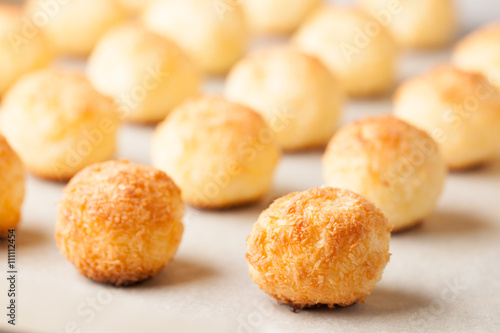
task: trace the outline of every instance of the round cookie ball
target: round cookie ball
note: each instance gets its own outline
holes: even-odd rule
[[[398,51],[392,35],[380,24],[363,11],[358,8],[325,6],[313,15],[299,30],[294,38],[294,43],[304,51],[318,57],[337,76],[349,95],[356,97],[364,97],[383,94],[392,88],[395,78],[395,68]]]
[[[347,306],[364,299],[370,294],[381,277],[390,256],[389,252],[390,230],[387,220],[378,208],[370,202],[357,194],[346,190],[330,188],[314,188],[307,191],[292,193],[276,200],[269,208],[262,212],[247,239],[247,258],[252,279],[265,292],[282,302],[298,308],[326,305],[332,308],[336,305]]]
[[[404,47],[418,49],[426,49],[444,47],[452,41],[457,31],[457,10],[455,0],[362,0],[361,4],[374,18],[390,30],[399,44]]]
[[[163,172],[151,167],[131,163],[127,161],[109,161],[90,166],[78,173],[67,185],[60,203],[56,227],[56,242],[61,251],[72,264],[85,276],[96,281],[118,286],[132,284],[155,276],[173,259],[181,240],[183,232],[182,218],[184,213],[184,207],[179,190],[173,181]]]
[[[24,167],[20,159],[10,146],[6,139],[0,134],[0,236],[8,234],[8,230],[16,227],[20,220],[21,208],[24,199],[25,189],[25,176]]]
[[[280,157],[280,150],[273,131],[267,126],[261,116],[249,108],[227,101],[223,98],[206,96],[190,100],[180,106],[159,125],[154,135],[152,145],[152,157],[153,165],[169,174],[181,188],[184,201],[195,207],[211,209],[227,208],[256,201],[266,193],[271,185],[274,171]]]
[[[327,185],[352,190],[370,200],[381,210],[388,219],[394,231],[400,231],[414,226],[432,213],[442,191],[447,173],[446,163],[439,150],[437,143],[426,133],[392,116],[382,116],[373,118],[367,118],[348,125],[339,130],[329,143],[323,158],[323,173]]]
[[[99,42],[90,57],[87,69],[89,79],[100,92],[113,98],[116,102],[123,118],[132,122],[151,123],[163,120],[168,113],[185,99],[197,93],[200,82],[200,76],[193,63],[179,46],[161,36],[149,31],[138,25],[132,24],[126,24],[110,30]]]
[[[34,34],[29,30],[30,34],[27,33],[26,27],[24,22],[21,8],[13,5],[0,4],[0,97],[18,78],[27,73],[42,68],[50,63],[52,56],[52,51],[46,39],[39,31]]]
[[[483,27],[473,32],[458,42],[453,52],[452,61],[454,65],[464,70],[481,73],[485,77],[495,86],[500,89],[500,23],[495,23]]]
[[[53,1],[49,3],[44,0],[28,0],[26,7],[26,15],[33,24],[42,29],[52,44],[59,55],[64,56],[84,57],[89,54],[101,36],[112,26],[126,18],[126,10],[114,0],[82,0],[60,1]]]
[[[29,171],[43,178],[58,180],[67,180],[87,165],[109,159],[115,151],[116,137],[119,121],[114,103],[96,91],[84,76],[76,72],[54,69],[46,69],[23,76],[6,94],[0,113],[0,128]]]
[[[463,71],[448,65],[443,65],[403,83],[396,93],[394,100],[394,112],[396,116],[428,132],[438,143],[450,169],[455,170],[462,170],[481,165],[497,157],[500,146],[500,93],[482,75]]]
[[[298,1],[280,0],[246,0],[241,2],[245,12],[251,31],[257,34],[269,34],[278,35],[289,34],[296,30],[304,20],[318,8],[322,0],[302,0]]]
[[[257,52],[245,58],[236,65],[230,73],[226,85],[226,95],[230,99],[251,107],[265,118],[270,126],[275,132],[280,145],[286,150],[292,151],[325,146],[333,134],[339,120],[344,97],[343,91],[339,84],[329,71],[320,61],[297,50],[287,47],[275,47],[270,49]]]
[[[143,16],[144,23],[151,29],[178,43],[185,50],[204,72],[218,75],[226,73],[230,68],[243,54],[246,48],[248,39],[248,31],[243,13],[240,6],[235,5],[228,8],[219,6],[211,0],[160,0],[152,3],[146,9]]]

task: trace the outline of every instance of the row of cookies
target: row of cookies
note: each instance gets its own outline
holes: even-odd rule
[[[306,307],[318,304],[347,305],[366,297],[380,278],[389,258],[388,247],[390,230],[408,227],[431,210],[441,189],[446,172],[446,165],[436,142],[427,134],[396,118],[386,116],[363,120],[346,126],[337,133],[331,141],[324,158],[326,183],[351,188],[360,183],[359,192],[372,199],[381,210],[356,193],[330,187],[291,194],[278,200],[261,215],[248,240],[250,272],[255,282],[270,295],[295,307]],[[172,259],[182,237],[182,194],[169,176],[157,169],[124,162],[111,161],[87,167],[68,183],[60,206],[55,238],[62,251],[84,275],[97,281],[122,285],[133,283],[154,276]],[[203,97],[186,103],[172,114],[158,129],[159,141],[175,144],[163,146],[173,149],[174,153],[165,153],[170,161],[165,164],[183,182],[181,172],[192,177],[190,187],[195,188],[201,175],[200,161],[209,168],[216,168],[231,162],[228,153],[235,153],[233,142],[245,142],[240,131],[246,125],[250,130],[243,137],[253,144],[246,158],[256,155],[255,176],[236,163],[224,171],[232,170],[221,189],[230,188],[231,198],[259,187],[257,181],[273,171],[272,160],[279,150],[265,144],[273,140],[263,120],[254,111],[219,98]],[[405,219],[411,223],[399,224],[398,218]],[[199,141],[197,135],[178,135],[182,133],[199,133]],[[232,112],[213,113],[224,108]],[[248,182],[242,183],[239,176],[247,177]],[[239,187],[230,187],[233,180]],[[225,197],[215,193],[217,200]],[[8,157],[13,164],[20,162]],[[19,186],[14,193],[22,193]],[[162,134],[162,128],[171,126]],[[186,195],[188,203],[192,193]]]
[[[431,212],[443,185],[447,168],[437,144],[424,132],[390,115],[362,120],[346,126],[333,138],[324,157],[326,183],[336,182],[335,178],[360,183],[377,202],[377,206],[358,194],[347,190],[328,187],[290,194],[277,200],[261,214],[247,242],[250,273],[255,282],[265,291],[279,300],[299,308],[320,304],[345,306],[362,300],[371,293],[389,259],[389,242],[391,230],[406,228]],[[260,191],[262,183],[269,181],[279,151],[270,131],[258,114],[242,106],[217,97],[203,97],[186,103],[175,111],[158,129],[153,141],[153,157],[159,147],[163,158],[152,163],[160,169],[167,169],[172,178],[155,168],[137,165],[124,161],[111,161],[87,167],[69,182],[61,202],[56,229],[56,239],[63,253],[84,275],[97,281],[119,285],[134,283],[153,276],[171,260],[181,240],[183,200],[192,204],[201,192],[208,195],[203,198],[217,204],[249,195],[245,200],[254,200],[253,191]],[[399,163],[408,159],[413,163],[407,173],[400,174]],[[166,238],[158,239],[152,236],[157,233]],[[179,192],[172,179],[184,190]],[[245,153],[238,155],[239,145]],[[130,219],[139,222],[130,225]]]
[[[353,192],[328,187],[289,195],[277,201],[261,215],[248,241],[249,252],[248,257],[252,278],[267,292],[282,301],[300,308],[317,304],[348,305],[367,296],[379,279],[389,258],[388,247],[390,231],[395,225],[397,214],[382,206],[390,220],[370,202]],[[121,161],[110,161],[89,166],[75,176],[67,186],[60,205],[56,233],[57,242],[62,251],[84,275],[97,281],[122,285],[137,282],[153,276],[171,260],[181,240],[183,206],[181,192],[169,176],[157,169]],[[325,174],[351,179],[348,175],[352,168],[366,187],[375,190],[374,199],[390,202],[403,214],[426,214],[439,193],[446,173],[445,163],[435,142],[425,133],[397,119],[388,116],[364,120],[348,125],[334,137],[325,156]],[[179,151],[178,144],[163,146],[171,161],[166,166],[178,177],[180,171],[194,179],[193,187],[199,187],[199,177],[203,183],[204,168],[221,168],[231,163],[235,174],[229,174],[220,189],[233,196],[247,194],[260,186],[259,179],[268,180],[266,173],[272,173],[273,158],[278,150],[272,148],[263,119],[249,109],[218,98],[207,97],[187,103],[167,119],[165,126],[171,126],[165,139],[183,143],[185,150]],[[422,153],[413,171],[377,182],[383,170],[390,172],[401,158],[413,159],[414,152]],[[251,144],[251,154],[245,157],[258,163],[249,171],[231,160],[235,153],[235,144],[247,141]],[[201,136],[194,136],[178,135],[194,131]],[[305,277],[302,273],[314,266],[314,270]],[[215,192],[215,199],[228,199]],[[214,109],[232,111],[214,114]],[[364,166],[373,173],[365,174]],[[249,131],[240,132],[247,125]],[[185,197],[190,200],[191,192]],[[315,233],[319,238],[309,236]]]
[[[351,191],[326,187],[290,194],[277,200],[261,214],[247,242],[250,273],[256,283],[268,293],[281,301],[300,308],[321,304],[346,306],[363,299],[370,294],[389,260],[389,244],[391,228],[383,213],[366,199]],[[122,286],[139,282],[154,276],[173,259],[181,241],[184,228],[182,222],[184,208],[179,189],[166,174],[152,167],[134,164],[126,161],[108,161],[87,167],[72,179],[66,187],[60,204],[56,227],[56,240],[61,251],[84,276],[99,282]]]
[[[343,127],[330,142],[323,159],[326,183],[334,187],[312,188],[308,191],[292,193],[278,199],[260,215],[247,240],[247,257],[251,278],[269,295],[297,309],[325,304],[330,307],[350,305],[367,297],[380,279],[390,257],[389,244],[391,231],[409,228],[431,213],[442,189],[447,172],[447,161],[440,151],[440,145],[425,132],[391,115],[361,120]],[[268,181],[277,153],[266,144],[272,141],[271,133],[251,110],[220,98],[203,97],[184,104],[159,126],[153,142],[153,157],[158,150],[164,156],[153,164],[167,170],[178,183],[189,188],[188,193],[168,192],[176,198],[162,196],[169,204],[169,213],[176,215],[163,224],[145,222],[128,229],[122,219],[150,216],[155,203],[151,198],[159,189],[134,170],[142,167],[123,162],[108,162],[89,167],[74,178],[66,188],[58,219],[56,238],[63,253],[85,276],[101,282],[124,285],[153,276],[170,261],[179,244],[182,233],[178,213],[182,207],[180,197],[192,203],[204,189],[209,196],[203,198],[216,203],[250,194],[262,184],[259,180]],[[493,89],[491,100],[484,102],[493,109],[479,108],[468,119],[471,123],[464,132],[479,134],[482,114],[497,113],[493,120],[497,126],[499,116],[498,93]],[[245,157],[254,164],[255,175],[238,164],[235,142],[251,149]],[[153,248],[143,245],[161,226],[168,226],[167,237],[169,242]],[[436,70],[430,77],[434,80],[442,75],[457,74],[455,69],[444,67]],[[149,174],[158,173],[152,178],[172,183],[157,169],[145,168]],[[103,258],[88,250],[96,247],[100,253],[113,253]],[[96,207],[103,200],[110,205],[99,211]],[[157,261],[157,250],[161,250],[164,260]],[[117,235],[123,235],[120,242],[113,241]],[[469,78],[478,75],[461,72]],[[124,211],[116,206],[126,204]],[[486,84],[484,79],[473,83]],[[500,143],[497,136],[496,154]],[[245,146],[245,142],[251,142],[253,146]],[[363,195],[342,188],[350,188]],[[214,114],[214,109],[225,111]],[[458,79],[454,84],[464,84]],[[170,216],[166,211],[162,217]]]
[[[326,144],[336,127],[340,114],[346,80],[340,80],[329,73],[325,66],[314,58],[299,51],[280,49],[272,49],[253,54],[240,61],[230,73],[226,91],[230,99],[250,106],[263,115],[270,126],[280,118],[286,117],[287,126],[282,130],[277,131],[278,141],[285,150],[301,150]],[[139,122],[157,122],[161,120],[185,99],[196,94],[199,89],[200,77],[183,51],[173,43],[135,24],[125,24],[109,31],[97,45],[89,60],[88,73],[91,82],[101,94],[111,96],[118,107],[118,118]],[[42,117],[44,108],[53,113],[52,100],[62,99],[65,103],[57,104],[62,110],[56,112],[67,113],[69,109],[92,110],[96,108],[111,109],[110,103],[99,97],[85,80],[77,75],[60,75],[43,71],[21,79],[6,96],[4,102],[5,131],[17,151],[26,151],[24,161],[35,173],[48,178],[68,179],[90,161],[97,161],[109,158],[114,146],[113,135],[116,130],[117,118],[100,111],[93,121],[96,127],[111,127],[95,135],[107,142],[105,152],[94,152],[87,141],[96,141],[85,131],[81,131],[71,143],[65,142],[66,147],[59,147],[61,151],[48,154],[45,161],[36,160],[36,152],[41,148],[30,144],[37,135],[37,129],[23,134],[16,140],[16,131],[24,132],[20,127],[10,126],[9,116],[21,123],[32,124],[38,123],[37,117]],[[83,113],[73,119],[58,117],[60,123],[45,121],[47,128],[43,129],[48,136],[62,132],[71,133],[62,129],[83,119]],[[30,105],[23,105],[33,95],[38,95],[37,100],[47,103],[48,107],[38,108],[36,113],[31,116]],[[87,96],[88,91],[91,97],[101,101],[97,106],[87,106],[82,102],[72,105],[77,96]],[[328,8],[318,13],[334,13],[338,11],[342,17],[350,17],[342,12],[360,14],[354,10],[344,10]],[[22,108],[27,117],[23,121],[19,117],[17,108]],[[66,90],[72,91],[74,98],[61,98]],[[80,88],[74,90],[67,83],[66,76]],[[54,167],[54,163],[60,163],[66,170]],[[46,85],[50,85],[45,96],[41,96]],[[364,84],[368,79],[353,79]],[[378,79],[385,75],[367,75]],[[369,67],[379,69],[385,67],[373,65]],[[103,125],[99,117],[106,117]],[[34,140],[41,145],[43,140]],[[76,159],[76,155],[86,155]]]
[[[313,189],[304,193],[296,193],[279,200],[263,213],[249,239],[249,261],[253,278],[266,292],[283,301],[300,307],[318,304],[347,305],[369,294],[388,260],[388,240],[391,227],[406,228],[430,213],[440,192],[446,171],[445,164],[458,168],[469,167],[493,157],[498,151],[498,138],[490,129],[498,127],[498,93],[480,76],[444,66],[417,80],[419,89],[402,87],[415,94],[401,113],[415,114],[414,102],[433,103],[434,117],[423,120],[440,119],[457,101],[468,102],[469,95],[475,97],[478,104],[457,120],[445,122],[442,130],[454,139],[437,141],[441,148],[426,133],[392,117],[369,119],[346,126],[331,141],[324,158],[326,179],[329,184],[349,188],[359,185],[357,191],[376,203],[389,218],[389,222],[371,203],[351,192],[331,189]],[[61,204],[56,236],[61,249],[82,273],[93,279],[118,285],[132,283],[154,275],[173,257],[182,235],[180,193],[168,176],[158,170],[122,162],[107,162],[86,168],[70,181]],[[184,102],[159,126],[153,142],[154,165],[167,171],[183,191],[184,200],[198,206],[223,207],[255,200],[267,190],[279,155],[279,146],[296,138],[293,134],[278,140],[279,128],[270,128],[273,117],[261,117],[249,108],[218,98],[201,97]],[[40,118],[32,118],[46,134],[56,133],[46,141],[55,142],[74,132],[72,126],[101,113],[88,111],[103,110],[98,127],[91,127],[81,132],[86,137],[69,138],[67,148],[77,141],[77,156],[104,147],[105,135],[117,125],[107,111],[110,100],[96,93],[83,76],[49,71],[34,73],[18,94],[11,92],[13,102],[6,110],[18,110],[22,115],[11,112],[4,130],[27,147],[33,143],[35,156],[37,144],[45,141],[43,136],[36,136],[36,125],[25,130],[35,135],[26,140],[15,125],[24,123],[23,112],[27,110]],[[294,50],[284,48],[263,53],[307,59],[304,63],[315,63],[314,59]],[[451,153],[462,156],[457,166],[444,154],[446,144],[455,143],[458,132],[460,140]],[[312,137],[319,123],[304,121],[304,115],[299,114],[297,124],[314,124],[296,131]],[[81,103],[56,115],[50,111],[56,103]],[[46,100],[42,92],[57,75],[60,82]],[[254,85],[254,78],[241,74],[241,85]],[[289,82],[277,75],[269,75],[271,82]],[[318,235],[318,242],[305,242],[315,238],[304,239],[304,234]],[[85,104],[98,98],[105,107]],[[313,266],[317,269],[305,278],[303,272]],[[64,125],[52,127],[51,121],[65,120]],[[126,221],[139,221],[133,230]],[[422,91],[431,97],[422,101]],[[321,116],[323,108],[312,108]],[[387,178],[381,177],[380,171],[387,171]],[[90,253],[88,244],[94,246],[96,251]],[[284,242],[292,249],[284,252]],[[294,96],[292,88],[285,97]],[[339,260],[328,261],[332,254]],[[305,66],[290,66],[301,70]],[[343,252],[347,248],[360,250]],[[347,276],[355,268],[360,270]]]
[[[89,163],[111,159],[116,143],[116,134],[121,114],[115,112],[113,102],[96,91],[84,76],[79,74],[47,69],[25,76],[6,94],[1,115],[0,127],[29,170],[42,177],[62,180],[70,178]],[[241,61],[230,73],[226,89],[227,98],[251,107],[261,114],[276,137],[279,146],[286,150],[298,150],[325,145],[337,126],[343,94],[335,79],[319,61],[291,47],[278,47],[254,53]],[[494,157],[497,151],[497,91],[478,74],[469,73],[447,66],[404,84],[395,96],[396,115],[428,131],[439,144],[449,168],[462,169],[480,164]],[[157,45],[175,51],[171,58],[165,57],[167,65],[184,68],[189,72],[189,66],[177,66],[184,59],[179,48],[135,25],[124,25],[109,33],[109,42],[104,39],[104,50],[108,45],[110,52],[95,50],[96,58],[104,58],[114,50],[131,46],[127,51],[118,53],[125,55],[115,68],[95,65],[92,58],[88,73],[98,87],[100,73],[110,70],[109,79],[119,75],[134,77],[133,59],[140,57],[158,59],[165,53],[149,51],[148,46]],[[174,74],[176,84],[168,83],[166,90],[160,89],[159,98],[178,96],[177,92],[183,81],[179,76],[194,77],[183,73],[178,76]],[[136,100],[137,109],[126,114],[140,115],[142,110],[152,110],[147,104],[155,95],[145,91],[142,101]],[[156,91],[164,81],[155,82],[155,72],[141,88]],[[153,148],[158,152],[153,154],[158,161],[167,160],[160,148]],[[173,117],[159,127],[157,138],[168,128],[167,124],[174,121]],[[463,49],[462,45],[475,36],[481,35],[481,31],[465,39],[457,49],[456,55]],[[207,203],[206,206],[224,206],[236,204],[237,202]],[[455,103],[463,109],[452,113]],[[493,26],[484,29],[492,36]],[[190,200],[192,204],[204,206],[195,200]],[[112,87],[103,80],[102,87]],[[128,80],[116,80],[116,85]],[[169,86],[172,90],[171,94],[165,92]],[[170,137],[156,140],[174,140]],[[181,98],[168,109],[181,102]],[[224,110],[222,105],[213,108]],[[194,137],[197,132],[195,127],[192,131]],[[494,67],[489,71],[494,74]]]
[[[359,7],[347,8],[325,5],[319,0],[291,2],[280,0],[265,1],[259,0],[240,1],[232,0],[163,0],[138,2],[134,0],[74,0],[69,2],[61,0],[29,0],[23,9],[6,5],[0,6],[0,35],[2,39],[0,65],[5,73],[0,80],[0,95],[22,75],[46,65],[55,57],[87,57],[98,47],[96,62],[112,66],[113,62],[108,58],[119,59],[125,47],[118,42],[118,38],[126,39],[127,32],[115,32],[102,41],[103,36],[118,24],[130,19],[130,11],[135,12],[134,22],[176,43],[190,59],[189,67],[197,67],[200,73],[216,75],[227,73],[244,54],[248,47],[252,34],[294,34],[294,43],[307,52],[320,58],[334,73],[351,96],[371,96],[386,92],[394,83],[398,46],[418,48],[427,48],[444,46],[453,38],[456,27],[455,3],[450,0],[426,0],[418,3],[405,1],[394,5],[392,0],[362,1]],[[126,85],[118,86],[114,83],[111,88],[103,89],[103,93],[115,93]],[[132,61],[136,71],[142,57],[125,60]],[[109,75],[101,74],[100,83],[112,81]],[[141,35],[134,38],[143,37],[153,43],[153,38]],[[172,46],[166,49],[173,54],[177,52]],[[161,49],[153,52],[165,52],[165,47],[157,46]]]
[[[88,57],[105,34],[115,26],[126,21],[132,20],[167,38],[181,47],[193,61],[190,66],[196,65],[201,72],[212,74],[225,74],[233,64],[242,57],[248,46],[250,33],[245,16],[254,17],[254,13],[272,10],[269,6],[274,7],[283,5],[281,0],[268,2],[256,1],[247,1],[243,9],[239,1],[225,0],[178,0],[148,1],[126,0],[74,0],[70,1],[56,0],[29,0],[22,8],[18,6],[2,4],[0,8],[0,35],[1,39],[0,68],[4,74],[0,80],[0,95],[22,75],[47,65],[52,59],[62,57]],[[289,17],[281,16],[285,30],[294,29],[320,4],[320,0],[298,2],[297,8],[290,8]],[[141,58],[134,61],[140,62]]]

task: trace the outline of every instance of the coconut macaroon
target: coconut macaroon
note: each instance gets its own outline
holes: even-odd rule
[[[356,97],[366,97],[385,93],[392,88],[395,78],[395,68],[397,57],[397,47],[391,34],[380,24],[360,9],[348,7],[337,7],[326,5],[309,18],[295,36],[293,42],[306,52],[316,56],[325,63],[334,74],[339,78],[349,95]]]
[[[178,43],[195,61],[205,73],[218,75],[226,73],[230,68],[243,54],[247,45],[248,31],[242,9],[237,4],[228,8],[219,6],[211,0],[160,0],[152,2],[146,9],[143,16],[143,21],[151,29]]]
[[[92,165],[79,172],[67,185],[60,203],[56,227],[56,242],[61,251],[72,264],[85,276],[96,281],[120,286],[135,283],[155,276],[173,259],[181,240],[183,232],[182,218],[184,213],[184,207],[178,187],[165,173],[152,167],[134,164],[127,161],[110,161]]]
[[[5,138],[0,133],[0,237],[7,234],[9,229],[15,228],[20,221],[21,207],[24,199],[25,189],[25,176],[24,167],[20,159],[11,147]]]
[[[152,145],[152,157],[153,165],[169,174],[181,188],[184,201],[195,207],[213,209],[226,208],[256,201],[267,192],[271,185],[274,171],[280,157],[280,150],[273,131],[265,123],[264,119],[254,111],[241,105],[227,101],[220,97],[210,97],[206,96],[189,100],[180,106],[159,125],[154,135]]]
[[[36,26],[40,27],[54,47],[57,53],[62,56],[66,56],[83,57],[88,55],[99,39],[110,27],[126,18],[126,10],[115,0],[85,0],[55,1],[48,5],[45,0],[28,0],[26,6],[26,15]]]
[[[0,128],[29,171],[41,177],[56,180],[67,180],[84,167],[92,163],[109,159],[115,153],[116,137],[119,121],[114,103],[108,98],[98,93],[81,73],[56,69],[45,69],[24,76],[6,93],[0,113]]]
[[[402,85],[395,94],[394,103],[394,112],[396,116],[407,121],[428,132],[440,146],[441,150],[450,169],[455,170],[462,170],[481,165],[497,157],[500,147],[500,93],[482,75],[463,71],[448,65],[441,65],[428,72],[409,80]]]
[[[327,68],[317,59],[290,47],[274,47],[270,49],[259,51],[245,58],[236,65],[229,74],[226,86],[226,96],[230,99],[249,106],[262,115],[276,134],[280,145],[286,150],[293,151],[324,146],[332,135],[338,123],[344,98],[344,94],[340,85]]]
[[[481,73],[496,87],[500,89],[500,23],[496,23],[487,25],[473,32],[458,42],[453,52],[452,61],[456,66],[464,70]]]
[[[23,17],[21,8],[13,5],[0,4],[0,96],[20,77],[29,72],[42,68],[50,63],[52,56],[51,48],[46,39],[39,31],[35,33],[27,35],[23,28],[25,23]]]
[[[439,150],[437,143],[426,133],[392,116],[381,116],[373,118],[367,118],[348,125],[339,130],[329,143],[323,158],[323,173],[327,185],[352,190],[370,200],[385,214],[394,231],[400,231],[411,227],[420,222],[432,213],[442,191],[447,172],[446,163]]]
[[[390,256],[389,251],[390,227],[382,212],[366,199],[348,190],[330,188],[314,188],[304,192],[292,193],[278,199],[260,215],[247,240],[247,257],[251,276],[256,284],[267,293],[280,301],[298,308],[326,305],[332,308],[336,305],[347,306],[359,301],[361,302],[370,294],[381,277]]]
[[[265,34],[280,35],[289,34],[296,30],[305,19],[319,7],[321,0],[302,0],[298,1],[280,0],[246,0],[241,2],[245,12],[251,31],[257,34]]]
[[[100,92],[113,98],[116,102],[123,118],[132,122],[151,123],[163,120],[168,113],[185,99],[198,92],[200,77],[196,67],[179,46],[159,35],[148,31],[136,24],[124,24],[109,31],[100,41],[92,53],[88,63],[87,72],[90,80]]]
[[[362,0],[361,4],[375,19],[388,28],[395,37],[399,45],[407,48],[426,49],[444,47],[452,41],[457,31],[457,10],[455,0],[400,0],[396,1],[392,0]]]

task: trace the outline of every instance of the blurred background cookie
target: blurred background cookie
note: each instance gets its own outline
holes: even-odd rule
[[[98,93],[83,75],[76,72],[56,69],[45,69],[25,75],[6,93],[0,113],[0,128],[29,171],[41,177],[56,180],[67,180],[84,167],[92,163],[109,159],[114,154],[119,121],[114,103],[108,98]]]
[[[487,79],[498,88],[500,88],[500,23],[494,23],[482,27],[472,32],[457,43],[453,52],[452,60],[455,65],[463,70],[481,73]]]
[[[389,29],[397,41],[399,45],[407,48],[422,49],[438,48],[446,46],[452,42],[458,29],[458,15],[455,0],[361,0],[362,6],[378,21]]]
[[[304,51],[319,58],[337,76],[349,95],[356,97],[367,97],[387,93],[393,86],[395,79],[395,72],[397,57],[397,47],[391,34],[380,24],[362,10],[354,7],[337,7],[330,5],[326,5],[307,20],[294,37],[294,43]]]
[[[23,19],[23,13],[20,6],[6,4],[0,4],[0,97],[18,78],[27,73],[42,68],[49,64],[52,59],[53,53],[51,47],[42,33],[38,30],[27,30],[26,22]]]
[[[154,1],[155,0],[117,0],[126,10],[132,14],[134,14],[141,13],[150,3]]]
[[[126,18],[126,10],[115,0],[75,0],[60,2],[55,1],[48,3],[43,0],[27,0],[26,5],[26,16],[32,20],[34,24],[40,28],[52,44],[59,55],[64,56],[83,57],[89,54],[101,36],[112,26]]]
[[[175,107],[188,97],[197,93],[200,85],[200,75],[195,65],[178,45],[157,34],[146,30],[141,25],[128,23],[112,29],[100,40],[90,57],[87,68],[87,72],[91,81],[100,92],[113,98],[117,104],[120,112],[124,119],[136,122],[148,123],[161,121]]]
[[[249,106],[262,115],[275,132],[281,146],[286,150],[300,150],[324,146],[332,135],[339,121],[344,97],[344,92],[337,80],[319,60],[291,47],[275,47],[257,52],[240,61],[230,72],[226,85],[226,94],[229,99]]]
[[[497,157],[500,146],[500,93],[480,74],[467,72],[448,65],[441,65],[428,72],[413,78],[402,84],[395,95],[394,102],[394,112],[396,116],[428,132],[440,146],[442,152],[449,167],[453,170],[460,170],[478,166],[492,160]]]
[[[151,29],[178,43],[192,58],[205,73],[218,75],[226,73],[230,68],[243,54],[247,47],[248,31],[243,12],[239,6],[223,7],[217,6],[217,3],[211,0],[159,0],[152,3],[146,9],[143,16],[144,23]]]
[[[409,228],[431,215],[442,191],[447,174],[446,163],[439,150],[437,143],[426,133],[392,116],[381,116],[361,120],[345,126],[337,132],[330,142],[323,158],[323,171],[325,182],[329,186],[349,189],[363,196],[374,203],[384,213],[395,232]]]
[[[246,15],[250,29],[255,34],[285,35],[294,32],[306,18],[316,10],[322,2],[321,0],[257,0],[247,0],[241,1],[233,0],[234,3],[242,5]]]

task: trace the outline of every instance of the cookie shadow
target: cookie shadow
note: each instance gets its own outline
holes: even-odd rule
[[[178,258],[172,262],[155,277],[142,283],[135,285],[141,289],[158,288],[166,286],[176,286],[188,284],[211,278],[217,275],[216,270],[209,266],[194,260]]]
[[[500,174],[500,156],[499,154],[496,158],[488,163],[485,163],[474,168],[461,172],[457,172],[454,174],[461,175],[459,174],[469,175],[474,177],[483,178],[495,176],[498,177]]]
[[[290,193],[298,191],[298,190],[289,186],[273,186],[271,190],[263,197],[256,201],[224,208],[216,209],[207,209],[190,206],[189,211],[190,212],[189,217],[191,218],[197,215],[204,215],[213,217],[218,216],[223,216],[226,214],[231,214],[239,219],[247,219],[253,223],[257,220],[258,216],[266,209],[277,199]]]
[[[48,242],[52,241],[51,237],[43,230],[26,227],[15,231],[15,239],[16,249],[23,250],[27,249],[40,247]],[[0,244],[7,244],[7,236],[3,234],[0,240]],[[1,247],[7,249],[6,245]]]
[[[380,286],[375,288],[371,295],[367,297],[363,303],[358,302],[352,305],[344,307],[337,306],[332,309],[326,306],[322,306],[315,308],[300,310],[301,311],[318,313],[321,315],[337,315],[341,316],[347,314],[351,319],[357,316],[364,317],[368,315],[387,316],[406,316],[428,305],[431,300],[430,297],[410,291],[397,288],[393,288]]]
[[[413,313],[419,309],[425,307],[431,302],[432,298],[422,294],[412,291],[381,286],[380,287],[376,287],[372,294],[366,298],[365,303],[359,306],[366,307],[365,311],[378,315],[393,315],[398,314],[407,315]]]
[[[446,237],[460,237],[465,236],[469,237],[475,234],[489,232],[493,227],[482,218],[472,214],[458,211],[436,211],[433,215],[428,218],[420,225],[405,232],[397,233],[395,237],[407,237],[416,235]]]
[[[267,194],[252,207],[255,210],[259,213],[266,209],[276,200],[291,193],[301,191],[301,190],[287,184],[276,184]]]

